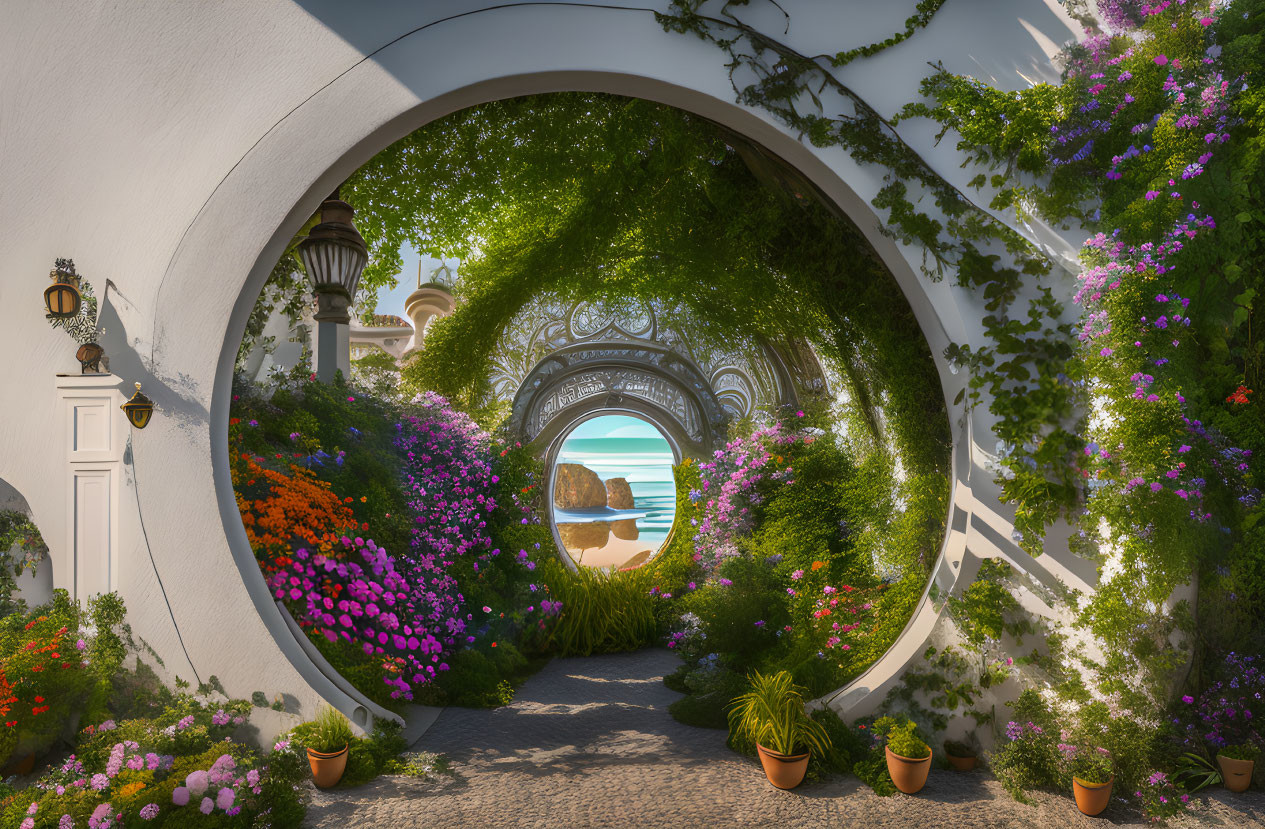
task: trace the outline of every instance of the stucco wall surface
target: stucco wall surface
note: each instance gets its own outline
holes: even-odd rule
[[[807,147],[762,113],[736,106],[720,53],[695,38],[663,32],[647,8],[595,3],[375,2],[69,2],[22,0],[9,4],[0,37],[0,226],[6,230],[0,277],[0,384],[6,406],[0,434],[0,476],[24,494],[56,557],[66,553],[65,440],[55,426],[56,374],[78,372],[72,341],[44,321],[39,299],[55,257],[71,257],[103,298],[101,343],[125,386],[139,380],[158,406],[150,427],[130,435],[119,515],[120,582],[133,625],[176,674],[218,677],[233,695],[286,692],[305,713],[320,695],[349,710],[357,703],[322,673],[295,643],[255,567],[228,485],[226,434],[232,361],[250,307],[281,248],[335,185],[385,145],[438,116],[489,99],[554,90],[598,90],[647,97],[697,112],[752,137],[799,168],[852,216],[890,265],[938,356],[949,342],[980,342],[979,304],[946,280],[934,284],[917,273],[921,255],[882,236],[868,203],[882,183],[882,170],[858,166],[842,151]],[[1011,88],[1058,77],[1049,56],[1076,31],[1053,0],[954,0],[923,33],[871,60],[855,61],[840,76],[885,114],[914,98],[929,59]],[[954,512],[935,580],[948,589],[978,566],[978,556],[1005,555],[1046,579],[1092,582],[1092,569],[1064,554],[1031,561],[1009,543],[1009,523],[982,463],[994,442],[951,405],[956,443]],[[807,53],[830,52],[883,39],[902,27],[914,4],[789,0],[786,40]],[[901,644],[844,696],[858,706],[888,686],[932,630],[938,611],[924,601]],[[951,140],[935,146],[930,128],[912,123],[901,131],[951,181],[963,176]],[[1072,256],[1077,240],[1040,228],[1021,228],[1064,257]],[[757,5],[750,13],[778,33],[786,24],[775,7]],[[937,358],[947,402],[965,383]]]

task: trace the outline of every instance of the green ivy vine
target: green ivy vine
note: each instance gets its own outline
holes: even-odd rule
[[[1001,457],[1003,498],[1016,506],[1017,540],[1032,554],[1040,554],[1045,527],[1080,503],[1078,387],[1082,374],[1069,323],[1063,322],[1064,308],[1049,286],[1038,282],[1051,271],[1051,264],[1022,237],[946,181],[901,138],[894,121],[885,118],[828,70],[902,41],[927,24],[941,4],[920,2],[904,33],[874,46],[830,56],[809,56],[742,21],[734,11],[747,2],[725,2],[715,16],[701,12],[705,0],[675,0],[669,12],[657,15],[665,30],[698,36],[724,52],[738,102],[764,109],[817,146],[840,146],[859,162],[885,168],[884,184],[872,203],[888,215],[882,232],[923,252],[922,272],[935,281],[953,273],[958,284],[983,296],[987,313],[983,322],[990,346],[955,344],[945,357],[970,371],[968,387],[956,403],[978,404],[985,388],[990,393],[989,411],[998,419],[994,430],[1007,449]],[[821,95],[828,90],[849,105],[851,111],[827,116]],[[934,216],[915,205],[929,195],[939,217]],[[1025,313],[1014,313],[1026,288],[1030,294]],[[911,195],[910,182],[921,192]]]

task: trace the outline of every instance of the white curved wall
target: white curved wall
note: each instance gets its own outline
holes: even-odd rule
[[[555,90],[597,90],[639,96],[692,110],[750,136],[801,169],[850,214],[887,261],[921,322],[942,376],[946,402],[953,400],[967,378],[950,374],[939,355],[950,341],[980,344],[979,304],[947,281],[932,283],[916,273],[920,255],[882,236],[868,202],[882,184],[881,170],[858,166],[843,151],[806,147],[760,112],[736,106],[720,52],[693,37],[664,33],[648,12],[575,3],[383,2],[371,5],[328,2],[171,3],[153,0],[110,6],[65,1],[27,4],[0,33],[0,194],[0,224],[7,232],[0,292],[0,385],[7,403],[0,438],[0,474],[27,495],[39,526],[61,526],[68,510],[64,462],[54,450],[55,373],[77,371],[73,343],[43,320],[39,297],[55,257],[71,257],[101,295],[111,369],[129,385],[140,380],[158,408],[148,429],[132,434],[120,523],[120,583],[134,627],[178,674],[217,675],[231,694],[287,692],[304,711],[321,695],[349,710],[355,703],[314,667],[290,636],[254,564],[228,483],[226,434],[232,363],[248,311],[283,246],[331,189],[379,149],[436,117],[490,99]],[[914,96],[929,59],[1010,87],[1056,76],[1048,52],[1076,32],[1052,1],[1009,2],[1004,15],[988,0],[947,3],[927,30],[881,56],[846,66],[842,77],[886,114]],[[983,556],[1004,555],[1039,577],[1092,584],[1094,568],[1060,553],[1034,561],[1016,550],[990,475],[979,466],[987,423],[950,406],[955,432],[953,514],[935,582],[948,589]],[[882,39],[901,28],[914,3],[783,2],[792,17],[788,40],[805,52],[833,51]],[[937,611],[925,600],[898,646],[838,700],[861,708],[892,683],[932,629]],[[929,127],[912,122],[901,130],[950,180],[962,175],[950,140],[935,148]],[[1075,247],[1038,228],[1063,256]],[[48,533],[55,558],[67,539]],[[772,14],[769,31],[782,31],[780,14]]]

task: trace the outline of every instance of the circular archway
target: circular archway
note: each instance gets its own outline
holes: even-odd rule
[[[629,27],[626,13],[588,8],[563,21],[555,8],[490,9],[479,22],[472,16],[410,31],[339,76],[279,121],[217,186],[175,250],[156,300],[152,372],[166,384],[153,397],[170,416],[155,421],[137,462],[147,514],[182,516],[149,530],[154,547],[180,549],[180,539],[195,531],[208,541],[199,570],[176,589],[177,625],[192,630],[209,612],[232,612],[249,642],[276,641],[279,651],[261,648],[248,659],[224,660],[210,640],[192,642],[193,660],[225,665],[218,673],[229,687],[267,684],[306,688],[346,708],[356,705],[295,643],[259,574],[240,525],[228,478],[226,434],[234,352],[253,300],[280,251],[327,192],[383,146],[442,114],[495,98],[563,89],[608,92],[658,101],[702,115],[752,139],[788,161],[855,222],[895,276],[923,330],[939,373],[946,407],[965,385],[965,376],[954,376],[940,355],[951,341],[970,342],[978,329],[963,322],[974,314],[950,285],[924,283],[895,243],[882,235],[867,202],[877,188],[876,177],[845,156],[810,149],[760,114],[729,103],[729,85],[713,55],[665,34],[650,20]],[[930,580],[944,591],[962,576],[968,534],[976,530],[971,513],[982,503],[988,524],[1001,512],[992,490],[971,480],[970,419],[955,430],[950,528]],[[885,689],[922,645],[940,610],[925,594],[896,647],[849,687],[864,698]],[[524,14],[546,34],[525,51],[519,35]],[[473,54],[453,54],[454,42],[479,43]],[[446,73],[426,71],[447,58]],[[206,343],[222,343],[218,353]]]

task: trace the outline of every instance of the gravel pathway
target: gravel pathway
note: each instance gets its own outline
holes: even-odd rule
[[[524,684],[512,705],[494,710],[447,708],[414,748],[448,755],[453,775],[433,782],[387,776],[355,789],[314,793],[307,824],[314,829],[444,827],[750,827],[963,827],[967,828],[1141,826],[1136,817],[1112,805],[1098,820],[1080,816],[1070,798],[1038,794],[1036,807],[1015,803],[988,773],[961,774],[933,768],[928,784],[918,795],[880,798],[853,777],[837,777],[787,793],[768,785],[757,762],[726,749],[724,732],[685,726],[670,718],[666,707],[680,696],[662,685],[661,676],[677,667],[676,655],[664,649],[553,661]],[[1237,797],[1216,789],[1201,809],[1170,824],[1176,826],[1265,827],[1265,794],[1255,791]]]

